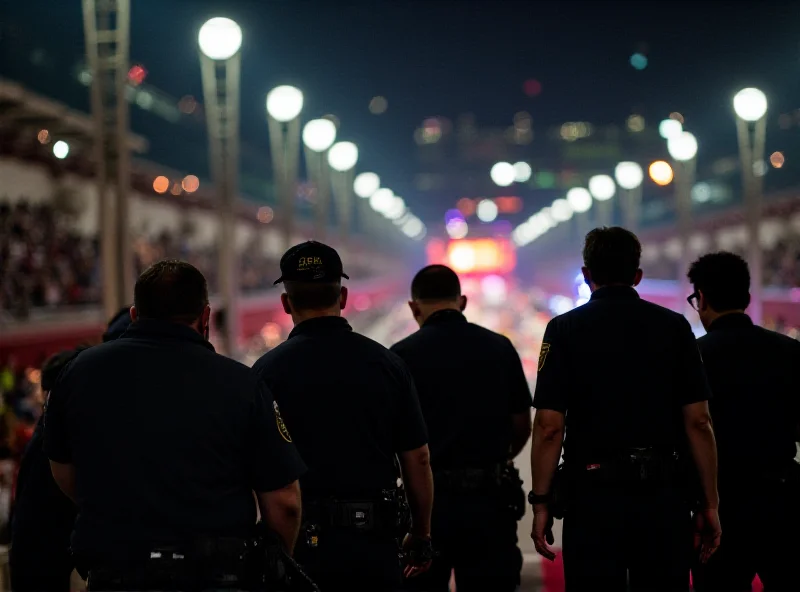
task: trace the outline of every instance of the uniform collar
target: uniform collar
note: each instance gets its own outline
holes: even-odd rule
[[[459,311],[452,309],[446,309],[433,312],[423,324],[423,326],[436,325],[450,323],[466,323],[467,321],[466,317]]]
[[[620,286],[615,285],[611,286],[606,286],[598,288],[591,294],[591,300],[609,299],[618,300],[635,300],[640,298],[638,293],[632,286]]]
[[[723,329],[735,328],[752,327],[753,323],[750,317],[746,313],[730,313],[722,315],[713,321],[708,328],[708,332]]]
[[[300,335],[309,335],[333,332],[351,332],[352,328],[344,317],[336,316],[324,316],[305,320],[296,325],[290,333],[288,339]]]
[[[190,327],[182,324],[159,320],[151,319],[140,319],[130,325],[121,338],[135,337],[164,338],[192,342],[203,346],[215,352],[213,345],[201,336],[197,331]]]

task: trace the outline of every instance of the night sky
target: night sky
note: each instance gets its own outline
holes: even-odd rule
[[[198,27],[210,16],[228,16],[241,24],[244,34],[242,82],[242,139],[269,154],[263,98],[277,84],[294,84],[305,92],[304,119],[335,113],[341,120],[339,138],[356,141],[362,151],[358,170],[374,170],[414,207],[413,174],[415,169],[413,132],[426,117],[440,115],[454,119],[459,113],[474,112],[478,125],[509,126],[516,111],[531,112],[535,129],[577,120],[621,125],[634,110],[652,124],[676,110],[686,117],[686,127],[700,139],[700,159],[736,153],[731,96],[743,86],[758,86],[769,96],[771,117],[800,107],[800,2],[763,1],[759,2],[556,2],[402,1],[132,0],[131,60],[148,68],[147,82],[177,98],[189,94],[202,97],[196,38]],[[60,82],[84,53],[80,0],[0,0],[2,28],[0,74],[32,85],[75,106],[88,105],[88,92],[73,84],[68,91]],[[161,123],[133,121],[135,129],[150,138],[157,161],[171,158],[158,151]],[[47,67],[30,80],[29,54],[36,49],[45,50]],[[382,116],[371,115],[367,106],[374,95],[385,95],[390,106]],[[532,99],[523,92],[524,80],[534,78],[542,83],[542,94]],[[648,57],[648,67],[638,72],[629,63],[630,56],[639,50]]]

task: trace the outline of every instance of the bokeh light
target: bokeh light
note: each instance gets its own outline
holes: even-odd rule
[[[377,174],[370,172],[365,172],[360,174],[354,179],[353,188],[355,194],[359,197],[365,199],[371,197],[380,187],[380,179]]]
[[[777,169],[782,168],[785,162],[785,158],[783,152],[776,151],[770,155],[770,163],[773,167]]]
[[[532,169],[530,165],[525,162],[521,161],[513,164],[515,176],[514,180],[519,183],[525,183],[529,181],[531,177],[532,173]]]
[[[60,159],[64,159],[68,156],[70,149],[69,145],[66,141],[58,140],[53,146],[53,153],[56,158]]]
[[[141,84],[147,76],[147,72],[143,66],[137,64],[132,66],[129,70],[128,75],[128,79],[132,85],[137,86]]]
[[[542,91],[542,84],[538,80],[534,79],[529,79],[524,82],[523,86],[523,90],[526,95],[530,97],[534,97],[539,95]]]
[[[376,191],[373,194],[370,198],[370,207],[375,211],[379,213],[383,213],[387,211],[392,207],[394,200],[394,194],[389,188],[381,188]]]
[[[657,185],[664,186],[668,185],[672,182],[674,175],[672,168],[667,162],[659,160],[652,163],[649,167],[648,172],[650,177]]]
[[[46,144],[49,143],[50,139],[50,134],[48,130],[47,129],[43,129],[38,132],[37,137],[38,141],[42,144]]]
[[[266,346],[271,348],[277,346],[281,341],[281,328],[277,323],[269,322],[264,325],[261,331],[261,336]]]
[[[681,122],[671,118],[669,118],[660,122],[659,127],[659,133],[662,138],[668,140],[680,134],[683,130]]]
[[[376,96],[371,99],[369,105],[369,110],[372,114],[377,115],[383,114],[388,108],[388,102],[386,98],[382,96]]]
[[[565,198],[560,198],[555,200],[551,206],[550,211],[551,215],[556,222],[565,222],[572,218],[573,214],[573,209],[569,202]]]
[[[601,201],[606,201],[612,198],[616,191],[616,187],[613,178],[607,175],[595,175],[588,180],[589,191],[596,200]]]
[[[481,281],[481,289],[487,304],[491,306],[497,306],[503,304],[508,296],[507,284],[504,278],[498,275],[492,274],[484,277]]]
[[[458,210],[463,216],[467,217],[471,216],[475,213],[476,209],[476,205],[475,201],[469,198],[465,197],[458,200],[456,206]]]
[[[465,238],[467,236],[469,229],[465,220],[461,218],[452,218],[446,225],[446,232],[450,238],[456,240]]]
[[[477,216],[482,222],[489,223],[494,221],[498,215],[498,207],[491,199],[484,199],[479,202],[477,208]]]
[[[647,67],[648,61],[647,57],[642,54],[637,52],[632,55],[629,60],[632,67],[637,70],[643,70]]]
[[[170,186],[170,182],[168,178],[164,176],[159,176],[154,179],[153,184],[153,189],[156,193],[163,194],[167,192]]]
[[[683,125],[685,122],[684,117],[681,113],[677,112],[674,112],[670,113],[669,118],[675,120],[679,122]]]
[[[194,113],[197,108],[198,103],[194,97],[189,95],[185,95],[178,103],[178,107],[181,112],[185,114],[190,114]]]
[[[181,195],[181,194],[183,190],[181,184],[177,182],[175,182],[172,187],[171,192],[172,195],[177,196]]]
[[[263,206],[258,209],[256,217],[258,221],[263,224],[267,224],[271,222],[274,218],[274,212],[272,208],[268,206]]]
[[[634,115],[629,116],[626,122],[627,129],[632,132],[637,133],[642,132],[645,128],[645,120],[643,116],[636,114],[632,114]]]
[[[566,198],[570,206],[574,212],[579,214],[588,211],[592,205],[592,195],[586,188],[580,187],[571,188],[567,193]]]
[[[461,220],[465,219],[466,214],[464,214],[462,210],[458,209],[450,209],[445,212],[444,220],[445,218],[445,224],[446,224],[455,219],[461,219]],[[473,212],[474,214],[474,207]]]
[[[615,177],[618,184],[625,189],[632,190],[640,186],[643,180],[643,172],[641,167],[638,163],[630,161],[625,161],[619,163],[615,168]]]
[[[200,183],[198,177],[193,175],[189,175],[184,178],[182,182],[182,189],[188,193],[192,193],[196,191],[199,187]]]
[[[496,185],[503,187],[507,187],[514,183],[516,176],[516,172],[514,166],[507,162],[499,162],[492,166],[490,173],[491,178]]]

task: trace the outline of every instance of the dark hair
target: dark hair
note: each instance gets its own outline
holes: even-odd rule
[[[451,268],[440,264],[435,264],[424,267],[416,274],[411,283],[411,294],[412,300],[433,302],[454,300],[461,296],[461,288],[458,276]]]
[[[584,266],[589,269],[592,281],[599,286],[616,284],[633,285],[640,265],[641,251],[641,245],[636,235],[626,229],[619,227],[600,227],[592,230],[586,235],[583,251]]]
[[[286,281],[284,283],[285,291],[293,307],[298,310],[308,310],[315,311],[327,309],[335,305],[339,300],[341,293],[341,282],[308,282]]]
[[[702,291],[709,306],[718,312],[746,309],[750,302],[750,275],[747,262],[739,255],[729,252],[717,252],[703,255],[690,266],[687,276],[694,289]]]
[[[134,305],[140,318],[166,320],[174,322],[191,323],[199,319],[208,303],[208,289],[206,279],[199,270],[187,262],[176,260],[163,260],[153,264],[140,275],[136,282],[134,290]]]
[[[90,346],[80,346],[73,350],[64,350],[49,357],[42,366],[41,371],[40,386],[43,391],[52,391],[60,374],[67,365],[81,352]]]
[[[120,309],[110,320],[105,331],[102,336],[102,341],[106,342],[114,340],[124,334],[131,322],[130,313],[130,306],[127,306]]]

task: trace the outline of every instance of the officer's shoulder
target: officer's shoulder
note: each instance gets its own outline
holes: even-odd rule
[[[800,355],[800,341],[776,331],[770,330],[756,325],[754,328],[764,341],[769,345],[786,350],[788,352],[796,355]]]
[[[639,299],[638,302],[641,308],[646,314],[650,315],[655,319],[673,323],[681,327],[691,327],[685,316],[668,308],[643,299]]]

